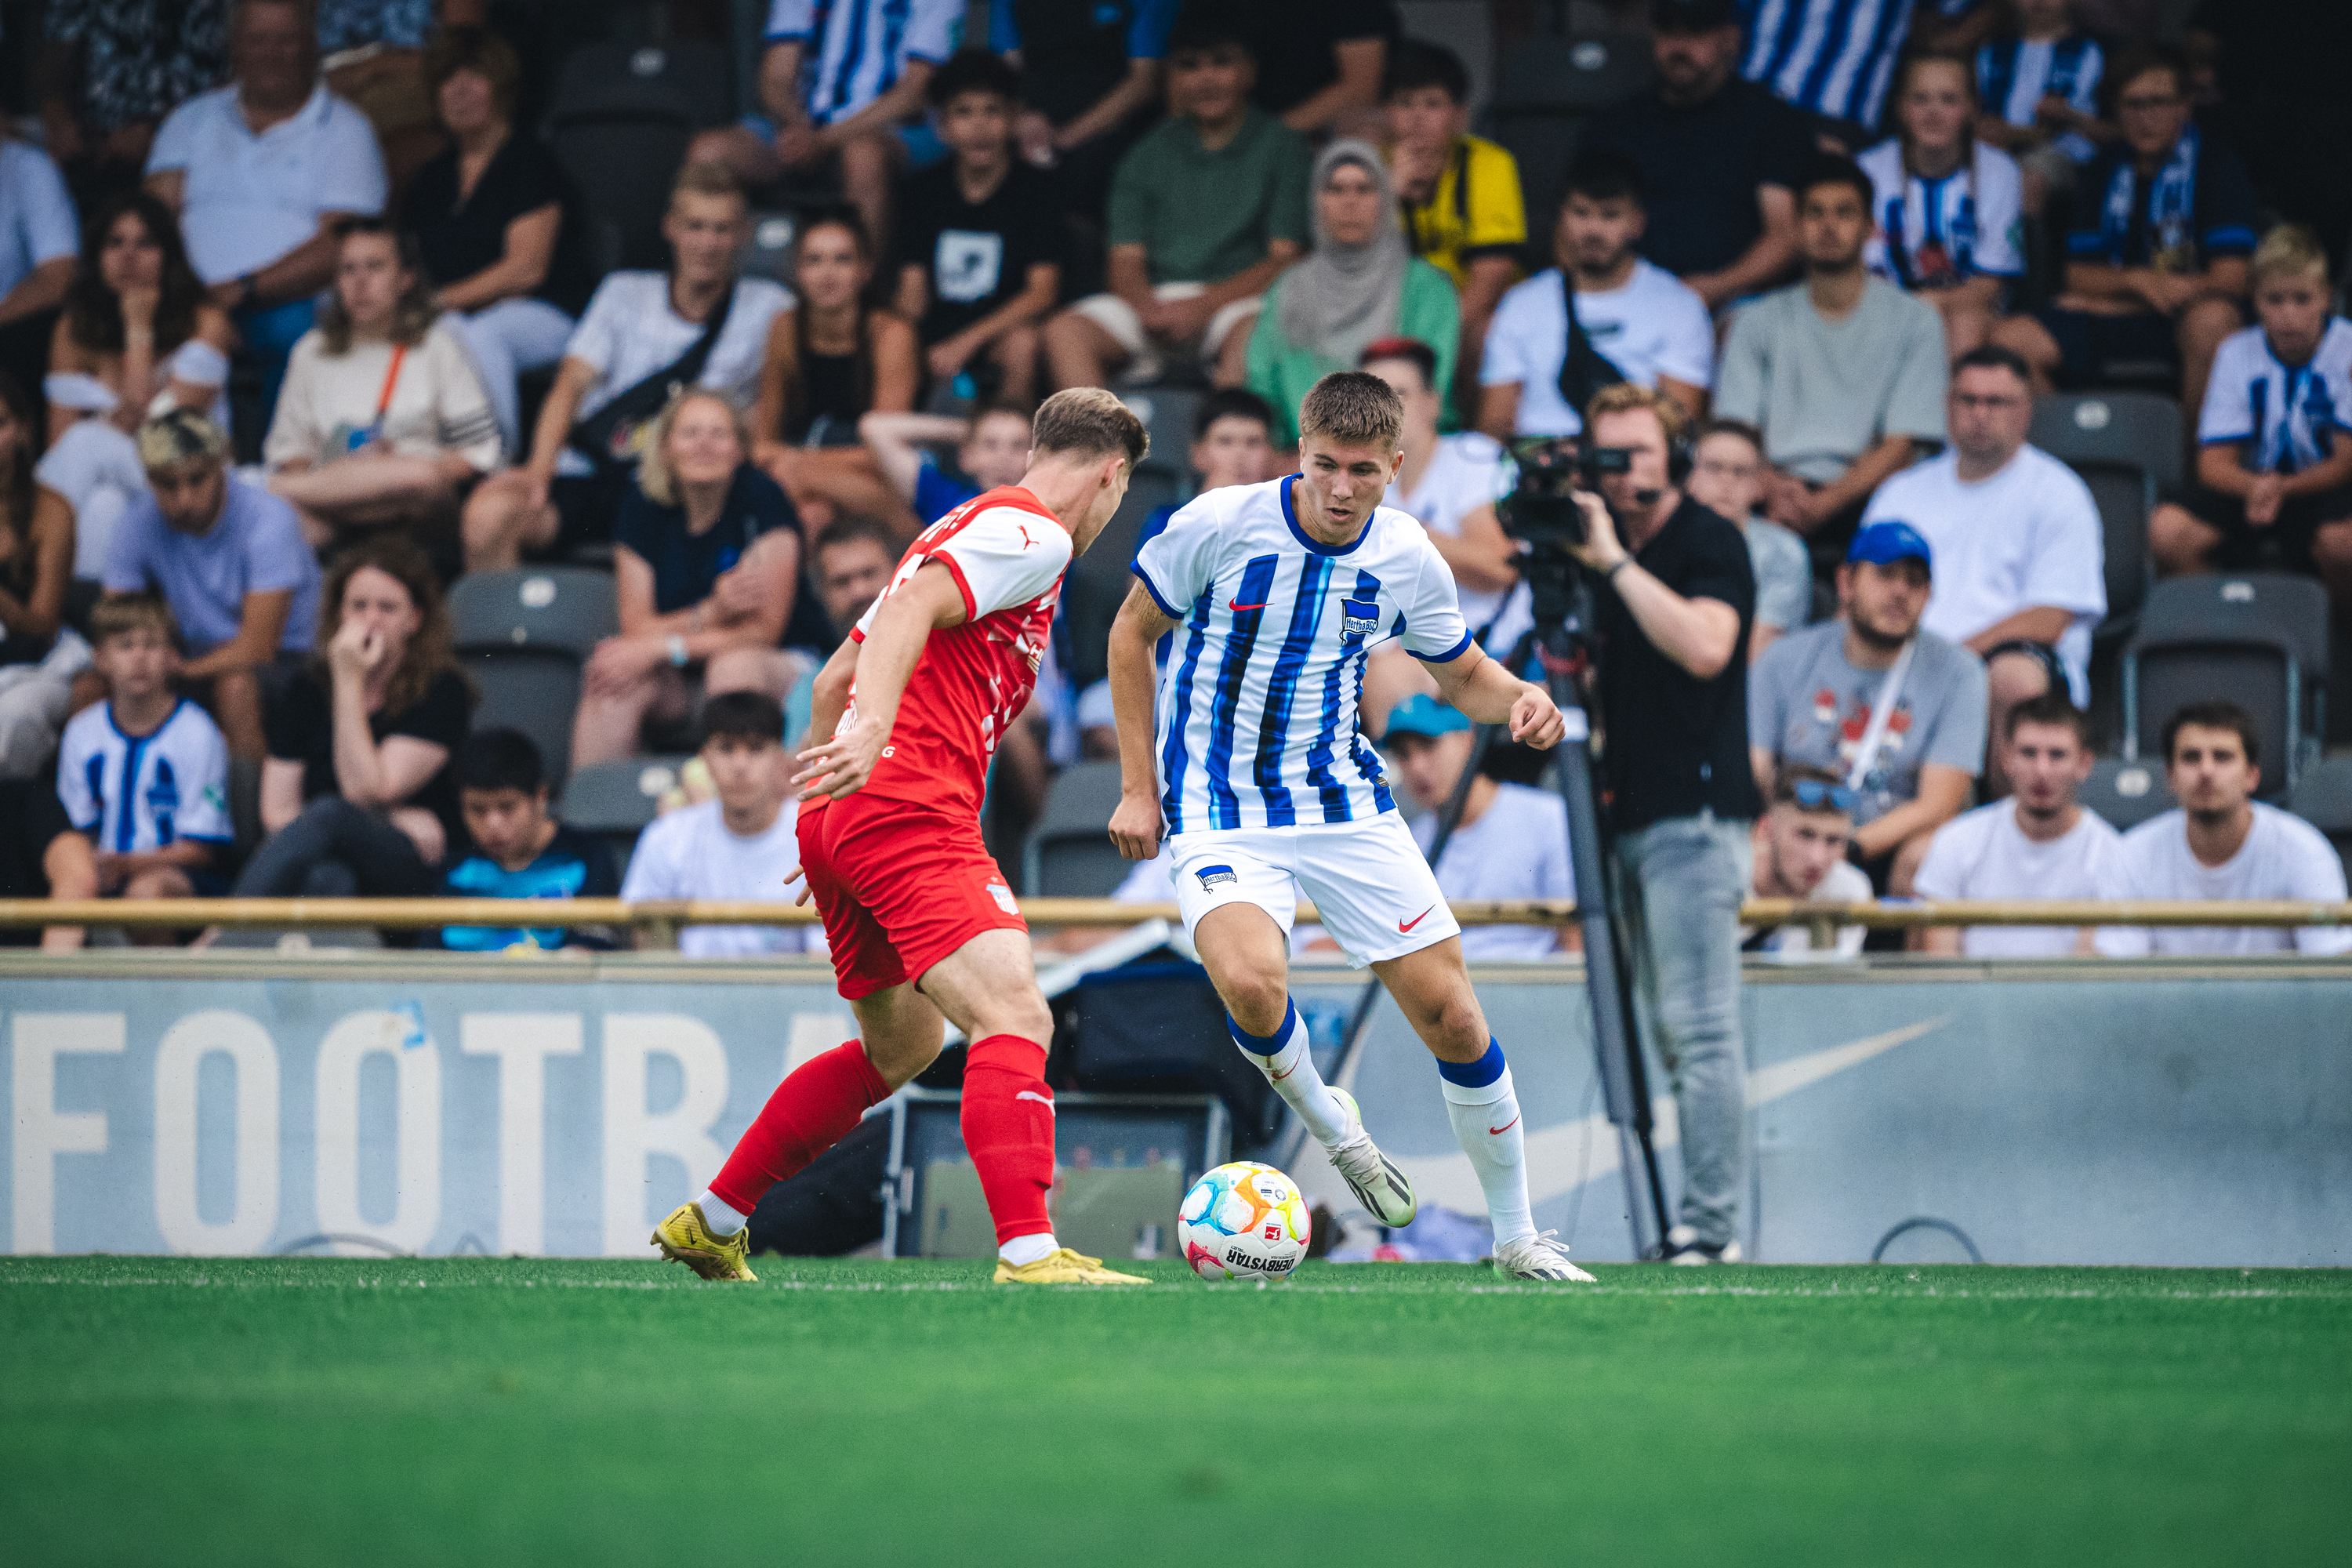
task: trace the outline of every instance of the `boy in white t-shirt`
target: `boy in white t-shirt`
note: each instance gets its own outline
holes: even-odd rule
[[[623,899],[793,902],[797,889],[786,884],[802,858],[795,833],[795,805],[788,790],[782,709],[772,698],[761,692],[739,691],[710,697],[704,710],[699,756],[710,776],[717,797],[662,816],[640,836],[621,888]],[[679,931],[678,950],[688,958],[731,958],[824,951],[822,929],[814,926],[697,926]]]
[[[1752,892],[1758,899],[1790,899],[1816,903],[1872,902],[1875,896],[1868,875],[1848,859],[1855,796],[1835,774],[1826,770],[1799,765],[1783,769],[1775,783],[1771,805],[1755,826]],[[1784,957],[1816,956],[1811,927],[1799,924],[1761,931],[1741,927],[1741,951]],[[1867,932],[1863,925],[1838,926],[1833,946],[1818,956],[1853,957],[1862,951]]]
[[[2184,706],[2168,720],[2162,733],[2168,784],[2181,805],[2125,834],[2098,880],[2102,900],[2279,900],[2340,904],[2347,897],[2345,872],[2332,847],[2315,827],[2251,798],[2260,781],[2256,732],[2249,714],[2233,703],[2207,700]],[[2352,950],[2352,927],[2103,928],[2091,934],[2093,950],[2106,956],[2261,954],[2294,951],[2308,955],[2336,955]]]
[[[2121,838],[2110,824],[2078,805],[2075,795],[2094,763],[2086,716],[2062,692],[2052,691],[2010,709],[1999,743],[2012,795],[1955,818],[1938,829],[1914,882],[1914,892],[1925,900],[2089,900],[2100,897],[2100,880]],[[2073,953],[2079,944],[2075,927],[1979,927],[1924,929],[1915,945],[1922,952],[1975,957],[2050,958]]]
[[[71,824],[93,840],[100,895],[136,898],[185,898],[222,890],[217,873],[222,854],[235,837],[228,805],[228,750],[220,731],[203,709],[175,693],[172,685],[180,665],[177,625],[163,600],[151,594],[124,594],[103,598],[92,612],[95,668],[107,679],[110,700],[83,710],[65,727],[58,760],[58,794]],[[168,931],[153,931],[154,939],[169,942]]]

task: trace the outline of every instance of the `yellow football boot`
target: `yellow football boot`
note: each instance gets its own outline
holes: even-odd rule
[[[757,1277],[749,1266],[749,1225],[723,1238],[712,1233],[698,1203],[681,1205],[658,1225],[650,1239],[667,1258],[685,1265],[704,1279],[717,1281],[756,1281]]]
[[[1099,1259],[1086,1257],[1066,1247],[1042,1258],[1016,1268],[999,1258],[992,1282],[1031,1285],[1074,1285],[1115,1286],[1146,1285],[1150,1282],[1144,1278],[1119,1273],[1105,1268]]]

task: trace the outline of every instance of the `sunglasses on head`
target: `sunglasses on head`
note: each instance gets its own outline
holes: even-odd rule
[[[1817,812],[1825,808],[1850,814],[1854,809],[1855,798],[1853,791],[1843,784],[1826,784],[1817,780],[1801,779],[1791,783],[1791,797],[1802,810]]]

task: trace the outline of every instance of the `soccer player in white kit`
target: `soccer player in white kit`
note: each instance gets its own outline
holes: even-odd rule
[[[1521,1279],[1591,1281],[1550,1233],[1536,1231],[1524,1173],[1524,1130],[1508,1068],[1467,980],[1456,925],[1431,869],[1397,813],[1377,758],[1357,730],[1356,710],[1367,652],[1392,637],[1427,665],[1447,700],[1475,721],[1507,725],[1513,738],[1546,749],[1561,740],[1565,722],[1547,692],[1484,656],[1463,620],[1451,572],[1413,518],[1379,504],[1401,464],[1402,402],[1382,379],[1345,371],[1319,381],[1301,404],[1301,472],[1279,480],[1210,491],[1187,505],[1137,555],[1134,584],[1109,636],[1109,669],[1124,783],[1110,837],[1129,859],[1153,858],[1165,832],[1183,921],[1229,1013],[1229,1031],[1318,1140],[1360,1201],[1384,1225],[1404,1225],[1415,1212],[1410,1182],[1373,1144],[1352,1099],[1320,1079],[1287,986],[1287,936],[1295,913],[1294,876],[1355,966],[1370,965],[1436,1059],[1451,1122],[1478,1176],[1494,1222],[1496,1269]],[[1169,631],[1179,634],[1163,678],[1157,673],[1152,647]]]

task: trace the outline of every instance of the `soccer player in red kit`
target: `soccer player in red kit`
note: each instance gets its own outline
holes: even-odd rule
[[[1110,392],[1085,387],[1055,394],[1037,411],[1029,468],[1019,484],[991,490],[950,512],[918,537],[880,596],[817,678],[810,732],[833,738],[803,752],[798,835],[806,889],[822,915],[842,996],[853,1005],[861,1036],[804,1064],[783,1079],[704,1194],[666,1217],[652,1237],[663,1254],[710,1279],[750,1279],[747,1218],[767,1188],[800,1171],[857,1125],[865,1111],[928,1067],[943,1048],[943,1016],[968,1037],[961,1124],[1000,1239],[997,1282],[1108,1285],[1146,1283],[1057,1245],[1046,1210],[1054,1164],[1054,1098],[1042,1075],[1053,1022],[1036,980],[1026,925],[980,833],[986,771],[998,739],[1029,703],[1066,569],[1110,521],[1149,443],[1139,419]]]

